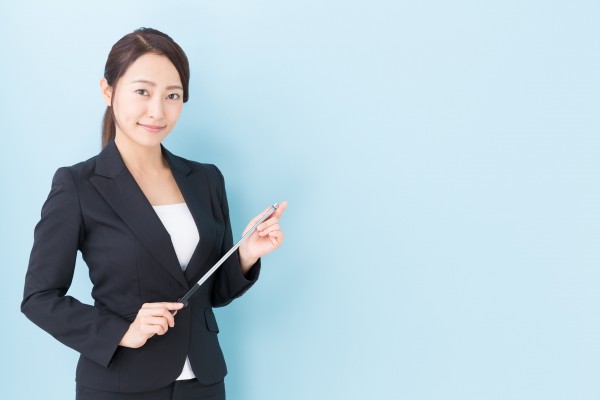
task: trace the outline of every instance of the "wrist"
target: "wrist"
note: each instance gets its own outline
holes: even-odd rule
[[[130,347],[128,346],[129,340],[129,336],[131,328],[131,325],[130,328],[127,330],[122,338],[119,343],[119,346],[126,347]]]
[[[253,265],[255,265],[258,260],[258,258],[253,257],[247,254],[243,251],[240,249],[238,252],[239,262],[240,260],[240,266],[243,274],[246,275]]]

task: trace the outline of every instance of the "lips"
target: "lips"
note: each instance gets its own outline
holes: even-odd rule
[[[147,130],[154,132],[157,132],[165,128],[167,126],[161,126],[145,124],[137,123],[141,126]]]

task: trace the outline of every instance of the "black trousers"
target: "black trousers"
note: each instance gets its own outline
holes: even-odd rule
[[[225,400],[225,386],[223,381],[212,385],[203,385],[195,379],[185,380],[178,380],[167,386],[150,392],[130,393],[122,393],[101,391],[76,385],[76,400]]]

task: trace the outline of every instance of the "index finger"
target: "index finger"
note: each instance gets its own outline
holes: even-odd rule
[[[271,210],[273,206],[272,205],[267,207],[264,211],[257,215],[248,223],[248,227],[252,226],[253,225],[259,221],[265,214]],[[276,214],[278,209],[282,207],[281,206],[280,204],[277,209],[267,218],[267,220],[272,218]]]
[[[169,310],[177,310],[183,307],[183,303],[177,302],[157,302],[155,303],[147,303],[143,304],[142,308],[144,309],[153,308],[165,308]]]
[[[287,201],[282,201],[274,212],[269,219],[275,217],[279,218],[283,213],[288,204]]]

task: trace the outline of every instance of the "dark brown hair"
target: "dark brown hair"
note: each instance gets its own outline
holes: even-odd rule
[[[119,79],[136,60],[144,54],[151,53],[166,56],[173,64],[178,71],[183,88],[183,103],[187,102],[188,98],[189,79],[190,75],[188,59],[185,53],[177,43],[169,36],[155,29],[149,28],[140,28],[126,35],[113,45],[105,65],[104,76],[114,92]],[[111,99],[111,107],[106,108],[102,124],[102,149],[115,137],[116,130],[114,114],[112,108],[113,95]]]

